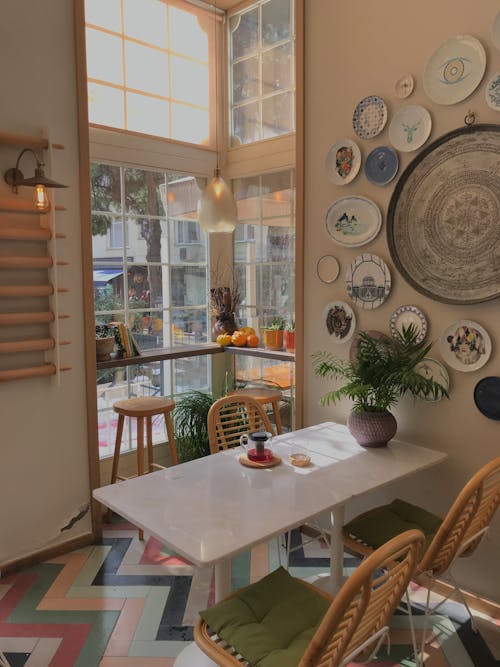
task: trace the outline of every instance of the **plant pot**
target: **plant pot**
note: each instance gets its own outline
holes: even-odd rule
[[[285,345],[285,349],[290,352],[295,352],[295,331],[285,331],[284,334]]]
[[[278,351],[283,349],[283,344],[284,330],[279,330],[263,329],[263,340],[265,348],[271,350]]]
[[[351,412],[348,417],[347,425],[351,433],[360,445],[367,448],[372,448],[386,446],[388,442],[395,436],[397,429],[397,423],[395,417],[388,411],[380,411],[378,412]]]
[[[96,346],[96,357],[97,361],[103,361],[111,359],[111,353],[114,349],[115,341],[115,337],[113,336],[102,338],[95,338]]]

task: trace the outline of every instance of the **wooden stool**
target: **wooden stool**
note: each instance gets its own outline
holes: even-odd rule
[[[172,464],[177,465],[178,459],[171,414],[176,405],[174,401],[164,397],[142,397],[123,400],[114,403],[113,410],[119,415],[115,443],[110,484],[114,484],[118,480],[122,481],[128,478],[118,475],[119,460],[125,417],[137,418],[137,477],[144,474],[144,423],[146,419],[147,441],[147,472],[151,472],[155,469],[161,469],[165,467],[154,463],[153,458],[152,423],[152,417],[163,414],[167,432]],[[108,510],[108,521],[111,517],[111,510]],[[140,529],[139,534],[141,540],[144,537]]]
[[[283,433],[280,415],[279,412],[279,401],[282,400],[282,393],[280,390],[265,388],[255,387],[253,388],[246,388],[234,390],[228,393],[229,395],[240,394],[248,396],[253,398],[262,405],[270,403],[272,406],[276,430],[278,435]]]

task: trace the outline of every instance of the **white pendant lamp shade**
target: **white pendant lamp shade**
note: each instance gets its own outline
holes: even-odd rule
[[[236,226],[237,218],[237,212],[236,203],[233,195],[228,185],[221,177],[217,169],[213,178],[211,178],[204,190],[198,202],[198,221],[202,229],[206,232],[229,233],[233,232]]]

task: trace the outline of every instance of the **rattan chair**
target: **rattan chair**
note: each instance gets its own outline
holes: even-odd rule
[[[240,437],[244,434],[257,431],[266,431],[275,436],[275,433],[268,416],[257,400],[245,395],[236,394],[225,396],[215,401],[208,412],[207,423],[210,448],[212,454],[226,449],[235,447],[240,445]]]
[[[424,510],[408,503],[402,505],[408,513],[413,527],[421,527],[426,535],[428,545],[416,569],[416,575],[421,577],[428,590],[425,610],[426,618],[443,604],[456,592],[460,597],[469,614],[474,629],[474,620],[466,599],[451,572],[452,567],[457,558],[471,556],[487,533],[491,521],[500,502],[500,456],[483,467],[472,477],[459,494],[442,521]],[[343,541],[348,550],[366,557],[372,553],[377,544],[370,544],[362,534],[362,526],[370,525],[370,530],[377,526],[384,527],[383,539],[387,539],[387,528],[393,504],[371,510],[354,519],[343,528]],[[431,609],[430,598],[433,586],[438,578],[447,580],[452,586],[450,594]],[[425,641],[425,631],[423,632],[422,655]],[[435,521],[435,531],[428,530]],[[411,614],[411,609],[408,598],[408,609]]]
[[[289,667],[342,667],[353,661],[369,661],[389,634],[388,622],[400,600],[414,572],[424,541],[424,536],[420,531],[412,530],[399,535],[370,555],[355,571],[344,584],[335,598],[305,581],[293,578],[292,588],[305,586],[330,603],[323,617],[316,620],[314,633],[301,657],[289,663]],[[249,664],[238,647],[231,646],[202,620],[198,620],[194,633],[196,645],[212,660],[221,667],[234,667]],[[275,659],[283,659],[280,648],[263,657],[266,667],[272,667]],[[250,598],[261,599],[261,593],[253,592],[252,587],[262,586],[265,580],[242,590],[250,593]],[[235,618],[230,620],[230,625],[236,627],[242,619]],[[266,619],[273,614],[273,608],[266,610]],[[227,634],[223,628],[219,630],[223,638]],[[297,609],[296,618],[301,616],[302,609]],[[276,600],[281,604],[286,603],[286,599]],[[230,596],[227,600],[239,594],[238,592]],[[242,605],[246,616],[246,607]],[[282,636],[282,627],[278,635]],[[253,619],[250,626],[254,628]]]

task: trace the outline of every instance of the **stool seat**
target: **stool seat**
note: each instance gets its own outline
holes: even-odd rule
[[[244,395],[252,398],[262,405],[269,403],[272,404],[274,418],[276,429],[278,435],[282,433],[282,426],[279,411],[279,401],[282,400],[282,392],[277,389],[258,387],[254,387],[252,388],[246,388],[238,389],[228,392],[228,395]]]
[[[119,414],[130,417],[142,417],[153,416],[175,409],[175,402],[171,399],[163,397],[138,397],[115,402],[112,409]]]

